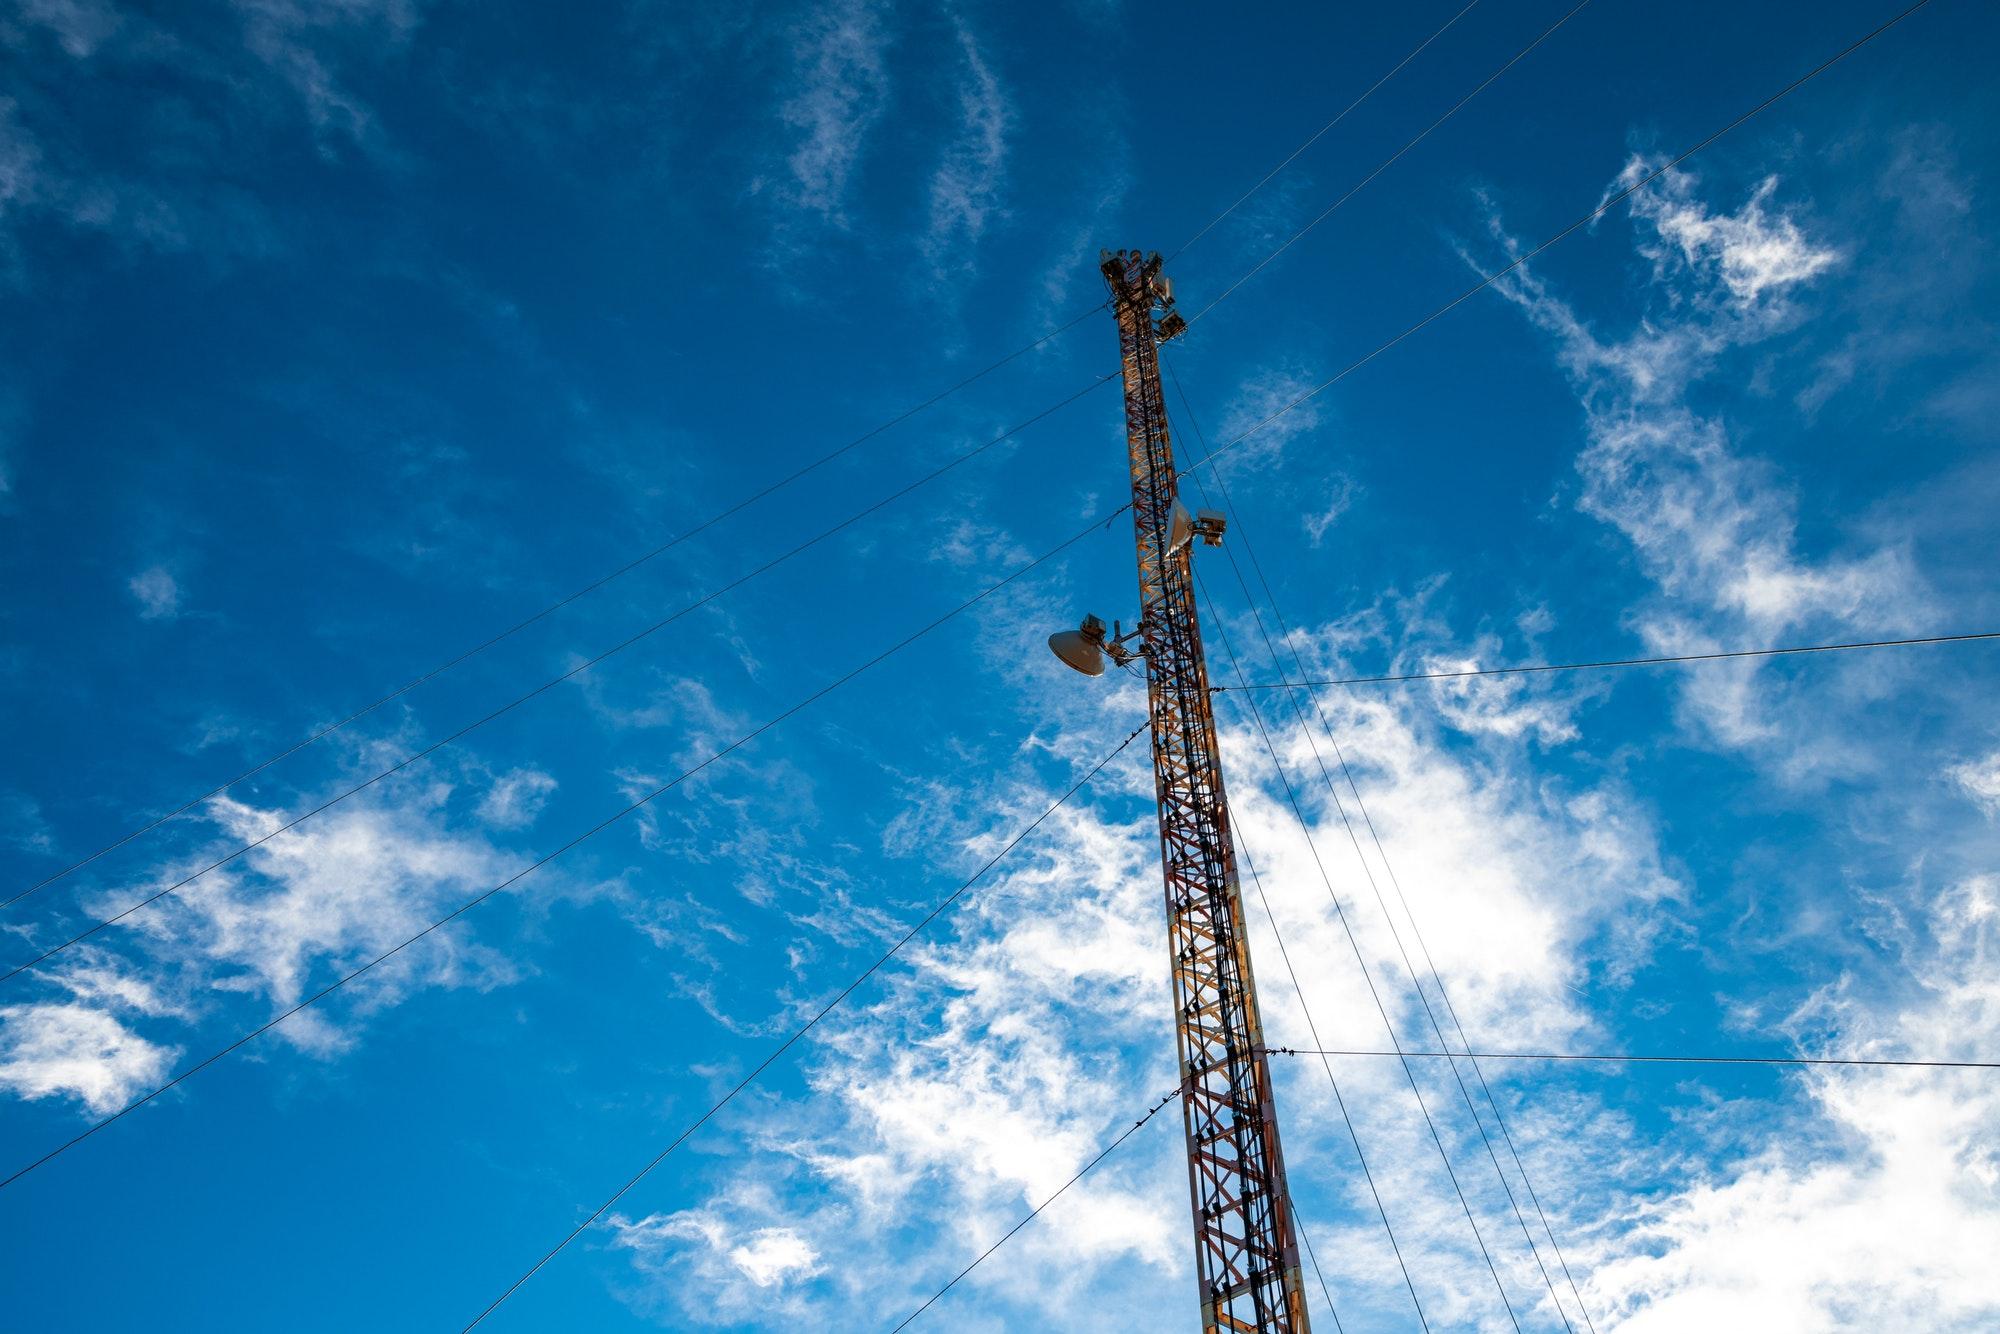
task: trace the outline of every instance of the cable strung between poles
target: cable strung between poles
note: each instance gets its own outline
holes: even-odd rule
[[[1102,519],[1018,567],[1013,572],[728,744],[668,782],[657,787],[399,943],[346,974],[142,1096],[93,1124],[0,1181],[1,1190],[225,1057],[398,954],[673,789],[1018,580],[1094,532]]]
[[[1668,171],[1680,165],[1876,39],[1929,4],[1930,0],[1917,1],[1798,77],[1733,120],[1622,189],[1605,197],[1597,206],[1506,265],[1491,273],[1340,371],[1285,404],[1200,459],[1180,469],[1180,476],[1212,463],[1219,456],[1323,392],[1430,325],[1494,283],[1596,220]]]
[[[1185,475],[1194,468],[1212,464],[1217,455],[1249,438],[1301,404],[1415,334],[1497,279],[1502,274],[1496,273],[1399,333],[1318,386],[1290,402],[1237,435],[1209,455],[1180,472]],[[1128,506],[1121,506],[1107,514],[1098,516],[1068,539],[1016,570],[942,618],[864,665],[789,711],[796,712],[829,691],[845,683],[950,618],[958,614],[1032,570],[1111,521]],[[1918,0],[1918,2],[1798,78],[1723,128],[1673,159],[1667,166],[1677,165],[1817,76],[1923,7],[1930,0]],[[1597,209],[1564,229],[1509,266],[1515,267],[1566,238],[1637,189],[1636,185],[1616,198],[1607,201]],[[118,1117],[122,1117],[139,1104],[135,1103],[92,1127],[51,1153],[8,1178],[0,1181],[1,1188],[49,1160]],[[606,820],[545,859],[544,863],[565,852],[642,805],[649,797]],[[282,1021],[285,1015],[204,1061],[203,1065],[210,1064]],[[328,988],[327,993],[359,975],[358,971]],[[195,1067],[176,1077],[176,1082],[182,1081],[201,1067]],[[433,924],[424,934],[443,925],[451,919],[447,918]],[[320,998],[317,994],[296,1008],[301,1009]],[[789,713],[764,725],[765,730],[790,714]],[[164,1087],[147,1096],[145,1102],[165,1091]],[[415,937],[396,948],[401,949],[415,942]],[[463,907],[458,911],[463,912],[476,905],[476,901]],[[738,746],[747,743],[747,737],[734,744]],[[379,958],[365,968],[380,962]],[[712,763],[719,755],[704,763]],[[523,875],[536,868],[531,866]]]
[[[1508,272],[1565,239],[1627,197],[1647,181],[1691,157],[1847,57],[1928,4],[1929,0],[1917,2],[1804,74],[1637,183],[1607,200],[1527,253],[1438,308],[1316,386],[1245,429],[1206,456],[1180,471],[1182,477],[1203,466],[1212,466],[1216,458],[1428,326]],[[1101,515],[1057,547],[1017,570],[961,607],[961,611],[1090,534],[1127,508],[1122,506],[1106,515]]]
[[[909,929],[891,947],[775,1049],[764,1060],[677,1136],[670,1144],[614,1192],[518,1278],[463,1329],[469,1331],[480,1324],[584,1232],[783,1055],[965,893],[991,869],[1077,793],[1144,732],[1143,728],[1134,730],[954,891]]]
[[[1369,1188],[1421,1326],[1429,1334],[1428,1322],[1372,1172],[1360,1145],[1358,1134],[1329,1061],[1323,1057],[1321,1061],[1336,1100],[1336,1104],[1354,1147],[1364,1179]],[[1261,883],[1261,877],[1239,831],[1234,831],[1235,849],[1241,854],[1269,923],[1310,1033],[1318,1044],[1318,1030],[1280,928]]]
[[[1150,1121],[1180,1093],[1177,1089],[1168,1093],[1150,1107],[1142,1117],[1104,1148],[1050,1196],[1039,1204],[913,1312],[892,1328],[891,1334],[899,1334],[1008,1240],[1030,1223],[1135,1133]]]
[[[165,812],[89,854],[0,901],[0,909],[7,908],[318,742],[666,553],[843,456],[871,440],[1072,329],[1105,308],[1102,302],[837,448],[817,458],[652,549],[336,721],[312,733],[208,791]],[[1176,254],[1188,249],[1278,175],[1286,167],[1397,74],[1478,2],[1471,1],[1250,189],[1201,228]]]
[[[1529,55],[1592,0],[1580,0],[1550,26],[1415,136],[1406,142],[1330,205],[1261,259],[1186,321],[1190,329],[1253,277],[1340,208],[1455,115],[1517,63]]]
[[[1287,694],[1300,728],[1305,734],[1317,766],[1383,916],[1440,1047],[1450,1047],[1395,920],[1321,754],[1305,714],[1295,694]],[[1367,810],[1342,749],[1316,696],[1307,691],[1321,726],[1333,750],[1356,803],[1366,821],[1371,837],[1429,966],[1433,980],[1454,1021],[1462,1047],[1471,1045],[1410,907]],[[1566,1330],[1574,1331],[1535,1241],[1468,1087],[1454,1059],[1449,1067],[1519,1226]],[[1498,1102],[1475,1060],[1472,1064],[1495,1118],[1578,1306],[1592,1334],[1596,1334],[1595,1326],[1534,1188],[1525,1163],[1515,1145]],[[1263,588],[1279,630],[1278,638],[1286,642],[1302,675],[1305,667],[1278,604],[1227,488],[1220,468],[1210,470],[1227,513]],[[1283,675],[1284,664],[1235,554],[1232,544],[1223,549],[1274,667]],[[1171,362],[1167,370],[1198,444],[1206,439]],[[1205,502],[1209,493],[1198,473],[1194,477]]]
[[[1213,691],[1271,690],[1460,679],[1478,677],[1626,668],[1793,655],[1805,655],[1881,648],[1921,646],[2000,640],[2000,631],[1740,650],[1555,664],[1534,664],[1360,677],[1286,680],[1211,687]]]
[[[316,743],[639,568],[803,478],[1091,318],[1105,306],[1100,303],[1040,337],[833,450],[822,455],[635,558],[336,721],[325,726],[208,791],[165,812],[89,854],[0,901],[0,910],[11,906]]]
[[[1414,59],[1442,36],[1477,5],[1480,0],[1471,0],[1393,67],[1282,160],[1240,197],[1208,222],[1183,244],[1164,258],[1163,265],[1170,265],[1262,189],[1322,137],[1336,127]]]
[[[1401,1043],[1340,899],[1332,885],[1296,793],[1253,698],[1248,702],[1262,743],[1271,760],[1299,828],[1318,871],[1375,1006],[1395,1049],[1401,1050]],[[1520,1326],[1494,1262],[1418,1084],[1412,1067],[1406,1061],[1402,1066],[1426,1126],[1432,1138],[1511,1323],[1519,1334]],[[1210,617],[1234,674],[1241,680],[1244,675],[1223,621],[1197,570],[1194,577],[1210,610]]]
[[[1293,1226],[1305,1250],[1317,1281],[1322,1290],[1329,1314],[1334,1320],[1336,1334],[1344,1334],[1344,1329],[1331,1295],[1330,1289],[1318,1264],[1316,1253],[1302,1224],[1295,1215],[1293,1219]]]
[[[1454,1055],[1464,1055],[1483,1060],[1541,1061],[1596,1063],[1729,1064],[1816,1067],[1859,1067],[2000,1070],[2000,1061],[1956,1061],[1935,1059],[1688,1055],[1609,1053],[1580,1054],[1562,1053],[1405,1051],[1398,1053],[1393,1051],[1266,1047],[1266,1054],[1275,1055],[1339,1057],[1379,1057],[1402,1056],[1447,1059]]]
[[[1107,375],[1054,406],[983,443],[952,458],[930,472],[726,584],[715,589],[594,656],[578,664],[381,771],[174,882],[0,974],[0,984],[37,967],[66,950],[241,857],[291,829],[383,781],[644,640],[696,610],[829,539],[881,509],[942,476],[1115,378]]]

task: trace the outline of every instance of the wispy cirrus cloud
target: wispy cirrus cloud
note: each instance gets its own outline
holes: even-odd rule
[[[1353,479],[1344,475],[1335,475],[1327,484],[1322,507],[1307,510],[1301,514],[1301,525],[1311,547],[1320,548],[1329,532],[1352,507],[1358,493]]]
[[[86,0],[31,0],[19,8],[20,23],[0,30],[16,57],[59,67],[62,87],[90,92],[74,101],[26,81],[0,100],[0,264],[17,284],[33,277],[22,236],[35,223],[101,236],[137,251],[198,254],[220,260],[271,254],[282,246],[271,201],[249,184],[263,151],[303,131],[324,158],[355,149],[381,162],[396,156],[375,110],[353,89],[359,73],[406,51],[420,22],[420,0],[353,0],[336,6],[312,6],[289,0],[235,0],[226,6],[147,14]],[[133,86],[167,89],[144,113],[99,118],[83,108],[124,98]]]
[[[1838,248],[1813,241],[1793,215],[1776,206],[1778,182],[1767,177],[1734,212],[1719,212],[1701,201],[1692,175],[1671,168],[1632,196],[1638,251],[1653,264],[1645,299],[1653,306],[1624,336],[1603,336],[1537,273],[1523,267],[1494,286],[1550,338],[1579,395],[1589,443],[1577,458],[1578,509],[1620,533],[1657,593],[1629,614],[1653,652],[1711,650],[1736,631],[1752,642],[1804,627],[1900,632],[1926,615],[1928,597],[1905,544],[1808,556],[1798,542],[1797,498],[1773,464],[1740,452],[1724,419],[1696,407],[1686,392],[1734,351],[1765,341],[1795,325],[1797,290],[1838,265]],[[1772,737],[1772,724],[1749,686],[1759,670],[1748,668],[1704,674],[1687,685],[1686,704],[1722,741],[1740,745]],[[1635,156],[1617,179],[1616,189],[1642,178],[1657,165]],[[1510,253],[1521,249],[1491,214],[1492,233]]]
[[[14,984],[42,994],[0,1011],[0,1083],[22,1098],[68,1098],[94,1113],[114,1108],[154,1083],[212,1015],[227,1014],[226,1028],[240,1028],[289,1007],[319,986],[409,938],[466,899],[504,879],[517,861],[478,832],[462,829],[449,808],[454,786],[438,781],[397,790],[392,798],[329,812],[183,887],[126,920],[117,934],[74,947]],[[506,955],[461,932],[435,934],[345,994],[346,1012],[319,1006],[289,1019],[276,1033],[296,1048],[325,1057],[354,1041],[355,1019],[423,987],[503,986],[517,975]],[[213,838],[159,869],[151,885],[161,889],[214,858],[217,847],[249,842],[284,820],[286,813],[223,796],[203,810]],[[143,881],[88,895],[82,907],[96,917],[122,910],[146,893]],[[35,937],[18,931],[17,953]]]
[[[43,29],[50,33],[67,54],[78,60],[88,58],[117,33],[125,18],[108,0],[19,0],[17,7],[19,18],[29,26]]]
[[[325,152],[340,139],[369,150],[384,147],[376,115],[342,80],[337,64],[358,49],[394,50],[407,43],[420,21],[423,0],[348,0],[333,8],[293,0],[234,0],[242,21],[245,47],[288,86]]]
[[[178,582],[170,571],[156,564],[133,576],[128,582],[128,590],[138,605],[141,620],[171,620],[179,617],[181,606],[181,592]]]
[[[1968,760],[1953,766],[1948,770],[1948,777],[1989,816],[2000,817],[2000,750],[1980,758]]]
[[[1640,1205],[1617,1254],[1595,1268],[1592,1287],[1605,1307],[1627,1317],[1619,1328],[1663,1332],[1718,1319],[1806,1331],[1892,1326],[1916,1318],[1929,1330],[1984,1329],[2000,1306],[2000,1274],[1989,1261],[2000,1240],[2000,1093],[1982,1072],[1921,1072],[1851,1069],[1816,1072],[1795,1082],[1803,1104],[1778,1115],[1781,1124],[1738,1162],[1696,1173],[1682,1188]],[[1844,975],[1821,987],[1783,1021],[1797,1037],[1830,1054],[1985,1058],[2000,1030],[2000,997],[1991,981],[1991,955],[2000,936],[2000,878],[1979,874],[1919,898],[1897,944],[1896,961],[1904,978],[1890,1004]]]
[[[1312,435],[1323,423],[1326,407],[1320,398],[1306,398],[1319,379],[1301,368],[1281,366],[1261,370],[1238,383],[1218,419],[1203,424],[1208,448],[1213,451],[1230,445],[1222,465],[1234,472],[1246,472],[1274,463],[1293,441]],[[1178,451],[1190,464],[1198,457],[1199,447],[1189,431],[1189,438],[1181,440]],[[1179,417],[1171,410],[1179,404],[1176,398],[1170,405],[1170,416]]]
[[[1802,630],[1892,631],[1927,623],[1932,601],[1908,536],[1887,525],[1810,551],[1800,536],[1800,495],[1775,463],[1746,454],[1715,389],[1749,353],[1844,307],[1842,293],[1819,294],[1862,248],[1822,240],[1768,177],[1733,211],[1709,206],[1692,176],[1672,170],[1634,197],[1635,251],[1650,264],[1628,332],[1607,336],[1534,272],[1509,274],[1500,289],[1544,334],[1577,392],[1584,419],[1575,508],[1624,540],[1644,581],[1627,619],[1659,651],[1712,647]],[[1986,1254],[1996,1242],[1991,1145],[2000,1104],[1984,1081],[1854,1069],[1799,1076],[1768,1097],[1710,1101],[1710,1113],[1666,1136],[1609,1137],[1595,1148],[1596,1172],[1662,1187],[1632,1197],[1581,1252],[1588,1296],[1624,1328],[1650,1330],[1739,1320],[1810,1331],[1921,1320],[1930,1329],[1978,1329],[2000,1305]],[[1816,847],[1800,847],[1800,885],[1734,894],[1711,882],[1701,890],[1770,941],[1733,938],[1769,961],[1726,984],[1725,1012],[1742,1032],[1827,1054],[1898,1055],[1984,1051],[2000,1038],[2000,1005],[1983,979],[1996,910],[1977,817],[1949,791],[1980,801],[1980,759],[1943,767],[1947,783],[1912,790],[1898,778],[1926,758],[1901,727],[1870,730],[1861,720],[1891,665],[1855,665],[1849,691],[1822,675],[1808,688],[1756,667],[1692,673],[1679,685],[1687,736],[1731,755],[1767,786],[1844,777],[1853,791],[1827,796]],[[1898,876],[1895,834],[1850,835],[1878,820],[1922,833],[1923,853]],[[1782,354],[1762,353],[1763,402],[1783,401]],[[1652,167],[1635,158],[1614,189]]]
[[[533,824],[558,786],[557,779],[544,771],[533,768],[515,768],[497,778],[480,802],[476,812],[486,823],[500,829],[521,829]]]
[[[792,92],[779,107],[779,119],[794,134],[794,144],[785,161],[788,176],[777,188],[784,203],[835,226],[845,227],[851,189],[872,132],[887,106],[892,84],[886,57],[891,40],[882,8],[870,0],[845,0],[816,10],[792,34],[789,53]]]
[[[699,1302],[728,1318],[768,1320],[782,1314],[804,1314],[793,1290],[826,1272],[819,1253],[797,1227],[764,1221],[783,1215],[764,1192],[748,1191],[743,1198],[713,1202],[705,1207],[632,1219],[618,1214],[610,1220],[614,1246],[630,1253],[635,1268],[652,1278],[698,1284]],[[679,1309],[662,1286],[641,1295],[640,1306]]]
[[[960,66],[957,79],[957,131],[928,185],[928,221],[920,245],[937,281],[971,272],[974,253],[1000,209],[1013,113],[999,80],[970,27],[960,17],[955,32]]]

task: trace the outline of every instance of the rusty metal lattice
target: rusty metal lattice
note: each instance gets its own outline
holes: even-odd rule
[[[1155,770],[1200,1299],[1204,1331],[1308,1331],[1297,1246],[1246,935],[1190,567],[1190,543],[1170,546],[1178,488],[1159,375],[1158,338],[1179,328],[1158,255],[1119,250],[1101,256],[1119,327],[1154,766]]]

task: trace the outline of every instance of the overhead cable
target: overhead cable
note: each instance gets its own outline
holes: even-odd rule
[[[1324,687],[1456,679],[1477,677],[1625,668],[1749,658],[1827,653],[1868,649],[1948,644],[2000,639],[2000,631],[1728,651],[1556,664],[1536,664],[1356,677],[1263,682],[1211,687],[1214,691],[1271,690],[1306,687]]]
[[[68,949],[238,859],[284,833],[419,762],[530,701],[625,651],[689,614],[826,541],[875,512],[935,480],[1115,378],[1106,375],[1053,406],[973,448],[958,454],[924,475],[725,584],[714,589],[596,655],[578,663],[471,722],[258,836],[19,964],[0,974],[0,983],[35,968]]]
[[[890,1334],[896,1334],[907,1327],[952,1289],[961,1280],[1037,1217],[1134,1134],[1151,1120],[1181,1092],[1176,1088],[1166,1094],[1148,1108],[1141,1117],[1103,1148],[1059,1188],[1035,1207],[989,1247],[894,1327]]]
[[[740,1081],[679,1133],[666,1147],[594,1209],[463,1328],[468,1331],[480,1324],[610,1209],[810,1031],[968,891],[1019,844],[1082,789],[1141,734],[1143,727],[1129,734],[1031,822],[1025,826],[952,893],[941,900],[872,963],[774,1049]]]
[[[1506,1052],[1482,1051],[1466,1053],[1403,1050],[1402,1056],[1445,1059],[1455,1055],[1467,1055],[1485,1060],[1580,1062],[1589,1063],[1763,1065],[1815,1067],[1861,1067],[2000,1070],[2000,1061],[1960,1061],[1933,1059],[1743,1055],[1673,1055],[1669,1054]],[[1390,1057],[1400,1053],[1380,1050],[1267,1047],[1266,1054],[1295,1056],[1314,1055],[1329,1057]]]
[[[1305,1250],[1316,1280],[1321,1288],[1328,1312],[1334,1322],[1336,1334],[1344,1334],[1344,1328],[1313,1247],[1302,1221],[1295,1210],[1292,1217],[1293,1226]]]
[[[1402,1048],[1395,1026],[1375,984],[1374,975],[1360,949],[1357,936],[1318,850],[1297,794],[1253,697],[1247,701],[1261,742],[1272,763],[1292,813],[1350,947],[1369,994],[1394,1048]],[[1422,1118],[1436,1148],[1511,1324],[1519,1332],[1519,1321],[1436,1124],[1425,1101],[1413,1068],[1404,1062],[1403,1069]],[[1210,610],[1210,618],[1233,671],[1241,680],[1243,671],[1218,611],[1198,571],[1190,565],[1197,586]]]
[[[1480,0],[1470,0],[1396,64],[1291,152],[1230,205],[1206,223],[1190,238],[1165,258],[1165,263],[1171,263],[1193,246],[1262,189],[1321,138],[1335,128],[1385,84],[1444,34],[1477,5]]]
[[[1415,148],[1521,60],[1528,56],[1592,0],[1580,0],[1562,16],[1416,135],[1407,141],[1330,205],[1272,250],[1186,321],[1190,328],[1303,237],[1331,216],[1390,167]]]
[[[410,936],[189,1067],[0,1180],[1,1190],[286,1021],[553,861],[617,823],[891,657],[1050,560],[1096,530],[1099,521],[1025,563],[1004,577],[718,750],[674,778],[648,792]]]
[[[1223,546],[1229,564],[1274,667],[1285,672],[1277,645],[1280,640],[1289,646],[1294,662],[1303,674],[1303,660],[1295,643],[1291,640],[1287,623],[1227,488],[1221,469],[1212,469],[1212,475],[1237,541]],[[1288,695],[1296,718],[1307,739],[1317,767],[1385,921],[1426,1016],[1441,1047],[1449,1045],[1392,912],[1359,841],[1358,836],[1296,695]],[[1344,753],[1316,696],[1307,691],[1322,730],[1334,752],[1354,801],[1367,824],[1376,852],[1391,880],[1411,928],[1430,967],[1431,976],[1458,1029],[1461,1045],[1470,1045],[1412,911],[1350,769]],[[1450,1070],[1534,1260],[1566,1330],[1574,1330],[1517,1199],[1480,1114],[1456,1061],[1450,1062]],[[1536,1192],[1526,1166],[1514,1144],[1497,1099],[1474,1060],[1473,1065],[1495,1119],[1579,1309],[1592,1334],[1596,1334],[1594,1324]],[[1277,625],[1276,639],[1268,628],[1233,548],[1241,544],[1256,574]],[[1167,370],[1198,445],[1205,438],[1172,362],[1167,362]],[[1193,476],[1203,497],[1209,495],[1198,471]]]
[[[1340,1114],[1356,1153],[1359,1164],[1421,1326],[1428,1333],[1430,1327],[1377,1183],[1361,1146],[1359,1135],[1330,1063],[1323,1059],[1322,1063]],[[1274,937],[1308,1030],[1316,1044],[1320,1041],[1317,1027],[1281,929],[1265,892],[1253,858],[1239,831],[1232,828],[1232,838],[1236,851],[1241,854]]]
[[[1181,469],[1182,474],[1214,463],[1216,458],[1338,383],[1509,274],[1599,218],[1668,171],[1675,168],[1853,54],[1929,4],[1930,0],[1917,1],[1799,76],[1727,124],[1600,201],[1598,205],[1540,243],[1478,281],[1413,324],[1331,376],[1281,406],[1201,458]]]
[[[346,727],[705,532],[1058,337],[1105,308],[1101,302],[838,447],[819,456],[675,536],[337,720],[318,729],[222,783],[158,815],[121,836],[0,901],[1,910],[64,878]],[[1472,0],[1251,188],[1202,227],[1175,254],[1185,252],[1398,73],[1478,2]]]
[[[162,813],[80,859],[70,863],[0,902],[0,908],[9,907],[43,888],[58,881],[351,724],[665,554],[839,458],[1073,328],[1105,307],[1101,302],[1032,341],[834,449],[823,454],[636,557],[332,723],[322,727],[204,793]]]

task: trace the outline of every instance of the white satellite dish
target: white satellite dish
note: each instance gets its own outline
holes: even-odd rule
[[[1101,676],[1106,668],[1105,655],[1099,641],[1094,640],[1081,630],[1066,630],[1051,635],[1048,639],[1049,646],[1056,656],[1073,669],[1088,676]]]
[[[1190,542],[1195,532],[1195,521],[1184,506],[1177,499],[1173,505],[1169,520],[1167,545],[1166,549],[1168,554],[1176,553]]]

